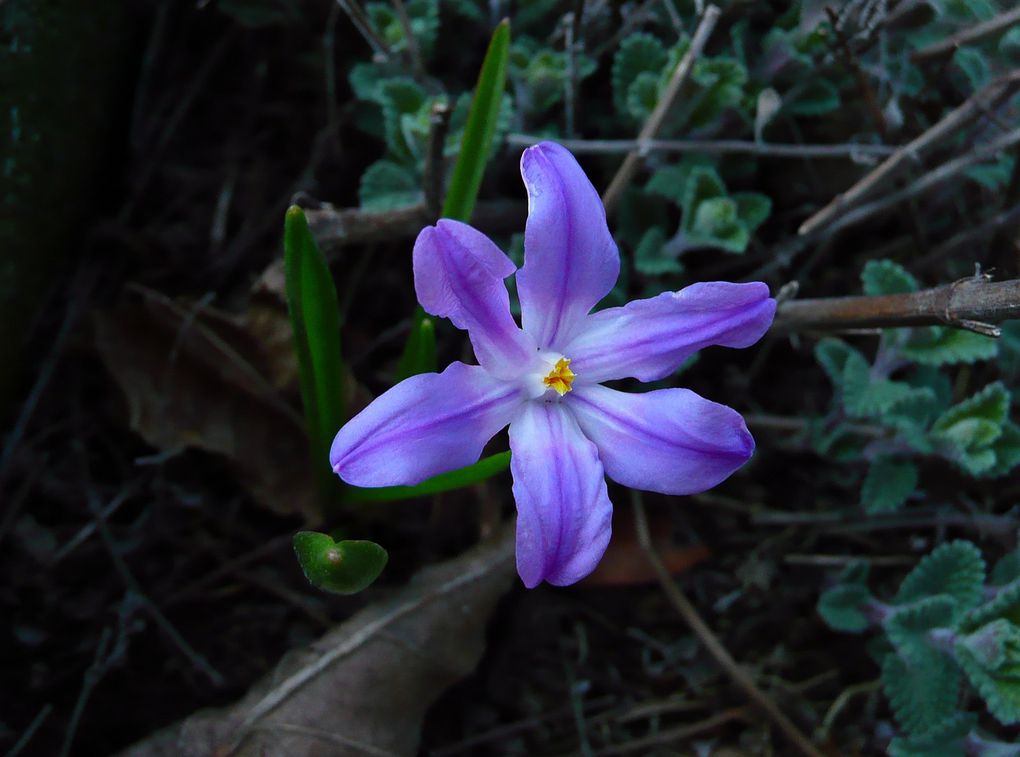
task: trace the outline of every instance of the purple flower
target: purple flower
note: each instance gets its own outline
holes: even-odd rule
[[[594,570],[610,540],[612,508],[604,476],[626,486],[674,495],[698,493],[721,483],[751,456],[755,444],[738,412],[684,389],[662,389],[634,395],[601,386],[601,382],[632,377],[647,383],[670,375],[689,356],[705,346],[747,347],[757,341],[772,323],[776,305],[764,283],[705,282],[592,314],[591,309],[610,292],[619,275],[620,261],[599,196],[572,155],[560,145],[546,141],[525,151],[520,164],[529,199],[524,265],[517,274],[523,329],[513,321],[505,281],[517,268],[487,237],[467,224],[445,219],[419,233],[413,252],[415,287],[422,308],[468,332],[479,366],[453,362],[444,372],[412,376],[384,393],[338,431],[329,456],[334,470],[349,484],[364,487],[417,484],[426,478],[476,462],[488,440],[509,423],[513,490],[518,510],[516,551],[518,572],[529,589],[544,580],[556,585],[574,584]]]

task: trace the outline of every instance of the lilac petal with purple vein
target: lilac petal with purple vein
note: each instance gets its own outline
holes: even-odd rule
[[[707,282],[694,284],[676,292],[666,292],[654,298],[632,301],[625,306],[600,311],[587,319],[580,332],[563,351],[572,357],[572,368],[587,384],[633,376],[642,381],[657,381],[673,373],[687,357],[707,346],[746,347],[758,341],[772,323],[776,306],[766,285],[760,282],[745,283]]]
[[[642,393],[625,393],[597,385],[577,387],[569,397],[568,404],[586,437],[595,443],[608,476],[618,483],[634,488],[675,495],[699,493],[715,486],[724,480],[748,460],[754,449],[754,442],[740,414],[728,407],[705,399],[688,389],[665,389]]]
[[[518,328],[510,313],[508,292],[503,280],[516,271],[515,264],[483,234],[463,223],[445,219],[419,233],[413,252],[413,264],[416,294],[421,305],[429,314],[449,318],[457,327],[468,331],[476,355],[481,365],[494,375],[504,377],[516,376],[522,362],[533,360],[535,349],[533,341]]]
[[[477,462],[486,442],[507,424],[522,402],[522,391],[517,385],[494,378],[481,367],[454,362],[442,373],[421,374],[408,378],[381,395],[343,427],[335,437],[330,454],[332,468],[346,483],[363,487],[414,485],[432,476]]]
[[[618,250],[608,230],[604,208],[597,192],[570,152],[556,143],[544,142],[527,149],[522,157],[521,170],[528,193],[529,211],[525,234],[525,262],[517,277],[524,330],[531,334],[539,347],[558,349],[571,338],[591,308],[611,291],[619,275],[620,265]]]
[[[528,402],[510,425],[511,466],[514,495],[518,510],[516,554],[519,574],[527,587],[532,588],[544,580],[555,585],[572,584],[591,573],[601,558],[610,540],[612,511],[600,460],[595,446],[583,436],[572,416],[555,403]]]

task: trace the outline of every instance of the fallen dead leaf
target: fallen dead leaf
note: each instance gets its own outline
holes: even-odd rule
[[[134,298],[114,310],[93,314],[95,349],[119,386],[127,404],[129,425],[153,447],[171,453],[189,446],[225,456],[231,462],[241,482],[262,505],[278,513],[303,513],[312,525],[320,522],[317,497],[310,468],[302,417],[268,377],[268,361],[257,340],[225,314],[203,305],[184,306],[154,291],[133,287]]]
[[[495,603],[510,586],[514,575],[512,527],[506,527],[495,537],[456,559],[426,568],[392,598],[366,608],[307,648],[290,653],[237,704],[218,710],[200,712],[127,749],[121,757],[254,757],[259,756],[318,757],[326,755],[414,755],[417,749],[425,711],[446,688],[474,670],[484,650],[484,632]]]
[[[592,586],[630,586],[656,582],[656,574],[637,539],[632,511],[629,507],[619,507],[614,510],[613,535],[606,552],[595,571],[583,583]],[[649,508],[650,531],[655,548],[666,567],[673,576],[682,574],[711,555],[709,548],[701,544],[680,545],[674,542],[671,536],[671,524],[666,512]]]

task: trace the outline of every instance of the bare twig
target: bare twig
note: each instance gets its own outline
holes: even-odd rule
[[[12,748],[7,752],[6,757],[16,757],[29,742],[48,717],[52,712],[54,708],[51,703],[47,703],[39,712]]]
[[[802,236],[810,234],[860,202],[870,193],[885,182],[907,162],[917,160],[921,152],[945,137],[956,134],[966,124],[997,105],[1000,101],[1011,94],[1020,84],[1020,68],[997,79],[980,90],[930,128],[910,142],[896,150],[893,154],[844,193],[838,196],[804,222],[797,231]]]
[[[914,198],[955,177],[973,165],[979,163],[1020,142],[1020,128],[1013,130],[991,142],[980,146],[971,152],[952,160],[925,174],[901,190],[889,194],[872,202],[864,204],[845,214],[824,230],[827,235],[857,223],[879,213],[886,211],[907,200]]]
[[[852,159],[887,156],[895,152],[895,147],[883,145],[846,143],[825,145],[811,144],[774,144],[737,140],[691,140],[625,139],[603,140],[565,139],[556,141],[575,154],[618,154],[636,151],[641,152],[681,153],[746,154],[764,157],[787,158],[847,158]],[[529,146],[544,141],[544,137],[515,133],[507,136],[506,143],[512,146]]]
[[[567,58],[567,74],[564,84],[564,107],[565,133],[569,139],[575,135],[578,83],[577,54],[580,43],[584,8],[584,0],[575,0],[573,11],[564,16],[564,41]]]
[[[1004,31],[1009,27],[1020,22],[1020,6],[1012,10],[1007,11],[983,22],[963,30],[940,41],[914,51],[911,56],[911,60],[915,63],[951,55],[961,46],[975,42]]]
[[[437,101],[432,107],[429,119],[429,131],[423,175],[423,188],[427,212],[433,221],[441,216],[444,195],[444,184],[445,168],[444,151],[451,112],[447,102]]]
[[[656,106],[645,122],[638,136],[638,141],[643,142],[655,137],[661,128],[669,111],[681,89],[689,78],[695,62],[700,55],[717,22],[720,12],[716,5],[708,5],[687,51],[678,64]],[[640,150],[633,150],[628,153],[602,198],[607,214],[611,213],[623,190],[629,184],[637,170],[642,154]]]
[[[773,330],[779,332],[814,330],[827,331],[869,327],[890,328],[935,325],[947,325],[970,330],[990,336],[998,336],[1000,329],[991,325],[1005,320],[1020,318],[1020,279],[992,283],[985,276],[974,276],[946,285],[913,293],[878,296],[840,297],[788,301],[779,306]]]
[[[646,753],[655,746],[677,745],[681,742],[735,720],[746,720],[752,714],[751,707],[744,706],[729,709],[718,712],[698,722],[659,729],[652,734],[598,750],[595,754],[599,757],[607,757],[626,754],[640,750]]]
[[[829,18],[835,35],[835,43],[844,66],[854,75],[859,92],[863,98],[882,141],[888,141],[889,136],[887,123],[874,91],[864,72],[856,55],[851,47],[835,10],[830,6],[826,6],[825,11]]]
[[[678,587],[653,546],[643,503],[638,492],[632,492],[632,496],[637,538],[656,574],[659,582],[671,603],[708,651],[726,673],[768,716],[801,753],[815,757],[822,757],[821,753],[800,730],[757,685],[749,674],[736,661],[702,618],[694,606]]]
[[[907,263],[908,267],[914,270],[924,268],[945,257],[960,247],[974,243],[997,232],[1013,225],[1020,220],[1020,203],[1007,208],[975,226],[964,229],[940,244],[923,257]]]
[[[433,222],[425,202],[384,211],[367,211],[356,208],[344,209],[309,209],[306,213],[310,227],[317,240],[331,253],[340,247],[361,243],[391,241],[413,237],[425,226]],[[495,233],[523,228],[526,212],[526,204],[515,201],[492,201],[478,203],[472,217],[472,224]]]
[[[356,0],[335,0],[348,16],[358,31],[370,46],[376,54],[388,60],[394,56],[389,46],[378,35],[372,26],[369,18]]]
[[[392,0],[392,3],[403,31],[407,44],[407,54],[416,78],[423,78],[426,74],[419,47],[415,36],[412,29],[410,20],[405,6],[403,0]]]

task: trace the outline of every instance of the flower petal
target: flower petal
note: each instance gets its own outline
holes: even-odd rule
[[[517,270],[511,260],[483,234],[466,224],[444,218],[433,227],[427,227],[420,232],[413,249],[413,264],[416,292],[423,309],[434,315],[448,318],[459,328],[467,330],[479,363],[494,375],[504,378],[517,376],[522,368],[534,360],[536,351],[533,341],[517,327],[509,310],[509,296],[503,280]]]
[[[544,580],[559,586],[575,583],[594,571],[610,540],[612,511],[602,466],[595,446],[584,437],[570,413],[559,403],[527,402],[510,425],[511,466],[514,493],[518,511],[516,554],[518,571],[527,588],[533,588]]]
[[[661,379],[675,371],[686,358],[706,346],[747,347],[761,338],[773,322],[776,306],[765,283],[702,282],[694,284],[676,292],[666,292],[654,298],[632,301],[625,306],[601,311],[589,317],[580,332],[562,352],[572,359],[571,367],[580,382],[595,383],[627,377],[648,381]]]
[[[698,493],[719,484],[750,458],[754,448],[754,442],[740,414],[731,408],[705,399],[688,389],[666,389],[638,394],[628,394],[597,385],[578,387],[565,398],[584,434],[595,443],[608,476],[619,483],[634,488],[675,495]]]
[[[529,211],[525,234],[525,263],[517,277],[524,329],[532,335],[540,348],[557,348],[568,341],[592,307],[610,291],[618,278],[620,263],[617,247],[608,230],[604,208],[597,192],[569,151],[554,142],[543,142],[526,150],[522,156],[521,169],[529,197]]]
[[[339,430],[332,445],[329,459],[333,469],[348,484],[366,487],[416,484],[432,476],[477,462],[486,442],[510,421],[522,400],[522,392],[518,386],[493,378],[481,367],[455,362],[440,374],[431,373],[412,376],[386,391]]]

